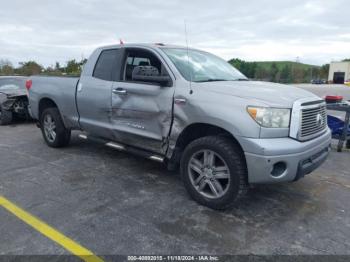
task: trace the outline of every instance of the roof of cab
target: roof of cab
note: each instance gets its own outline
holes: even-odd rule
[[[175,45],[171,45],[160,43],[127,43],[123,44],[107,45],[106,46],[98,47],[101,49],[107,49],[125,47],[140,47],[157,48],[186,48],[185,46]]]

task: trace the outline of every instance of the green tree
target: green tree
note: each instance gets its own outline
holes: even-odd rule
[[[19,63],[20,67],[16,69],[15,70],[16,73],[20,75],[25,75],[27,76],[39,74],[42,72],[43,68],[43,67],[34,61],[29,61],[27,62],[21,62]]]
[[[270,78],[272,82],[278,82],[276,78],[277,74],[278,74],[279,70],[275,62],[274,61],[271,65],[270,74]]]
[[[298,83],[309,82],[313,78],[328,79],[329,64],[322,65],[321,67],[317,66],[304,64],[297,62],[282,61],[270,62],[249,62],[242,60],[238,58],[236,58],[229,60],[230,65],[231,64],[243,73],[250,78],[254,78],[258,80],[277,82],[288,83]]]
[[[229,63],[232,65],[249,78],[254,78],[257,66],[256,62],[249,62],[236,58],[229,60]]]
[[[323,79],[328,79],[329,68],[330,64],[325,64],[321,66],[320,71],[320,77]]]
[[[249,78],[254,78],[255,76],[256,69],[257,67],[257,63],[255,62],[251,62],[250,61],[249,66],[247,70],[247,75],[245,75]]]
[[[8,60],[0,60],[0,75],[13,75],[14,73],[14,69],[12,63]]]
[[[67,65],[64,71],[68,74],[75,75],[79,75],[81,73],[83,65],[88,61],[86,60],[88,59],[84,58],[80,61],[77,61],[74,59],[68,61],[67,64]]]
[[[14,68],[10,65],[7,65],[3,66],[1,70],[1,74],[9,76],[14,74]]]
[[[79,74],[80,72],[80,64],[74,59],[68,61],[66,66],[65,71],[68,74]]]
[[[286,64],[286,66],[285,64],[281,70],[280,75],[280,82],[285,83],[290,83],[292,82],[291,75],[291,70],[290,66]]]
[[[269,81],[270,79],[270,74],[266,69],[265,67],[260,66],[259,65],[256,69],[254,78],[258,80]]]
[[[305,76],[305,70],[298,65],[295,65],[293,69],[293,83],[300,83],[304,82]]]

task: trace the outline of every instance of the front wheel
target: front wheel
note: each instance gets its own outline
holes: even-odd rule
[[[48,146],[53,147],[63,147],[69,144],[70,139],[71,135],[71,131],[65,127],[59,112],[57,108],[46,108],[40,118],[40,123],[41,129],[44,139]]]
[[[186,188],[192,198],[201,204],[214,209],[224,209],[234,204],[236,200],[245,194],[248,188],[246,163],[243,154],[240,148],[228,138],[219,136],[207,136],[196,140],[189,144],[184,151],[181,161],[181,171],[183,180]]]

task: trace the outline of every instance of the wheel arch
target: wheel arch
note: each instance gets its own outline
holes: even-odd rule
[[[206,136],[223,136],[227,137],[237,146],[241,153],[243,159],[246,161],[243,148],[237,139],[232,133],[225,129],[221,127],[212,124],[204,123],[192,123],[184,128],[178,136],[176,140],[175,146],[172,152],[170,160],[172,163],[176,163],[177,166],[180,161],[181,157],[184,150],[188,144],[197,139]]]
[[[50,108],[57,108],[62,120],[64,125],[67,126],[65,122],[61,112],[56,102],[52,99],[47,97],[44,97],[40,99],[38,105],[38,120],[40,123],[41,116],[45,109]]]
[[[50,98],[44,97],[40,99],[38,106],[38,114],[39,120],[44,110],[48,108],[58,108],[58,107],[54,100]]]

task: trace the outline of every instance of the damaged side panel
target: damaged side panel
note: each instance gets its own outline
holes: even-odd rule
[[[167,148],[167,138],[170,131],[172,119],[172,108],[174,88],[170,87],[161,87],[157,85],[137,83],[115,82],[112,89],[120,88],[126,91],[125,95],[112,92],[112,109],[110,113],[111,123],[113,130],[113,138],[118,141],[121,141],[132,146],[141,147],[148,150],[159,153],[164,154]]]
[[[237,100],[223,100],[218,94],[211,94],[211,100],[216,99],[221,102],[212,104],[204,92],[196,92],[195,87],[193,93],[189,95],[189,88],[185,85],[181,85],[176,90],[174,108],[174,118],[168,142],[169,146],[166,157],[170,159],[175,151],[177,141],[182,132],[189,126],[192,124],[207,124],[218,127],[225,130],[234,136],[238,140],[240,136],[253,137],[259,137],[259,129],[256,128],[256,124],[252,121],[249,122],[250,128],[246,129],[238,124],[236,123],[243,123],[247,119],[247,114],[245,108],[242,104],[247,103],[244,99],[237,98]],[[186,101],[183,103],[176,103],[177,99],[179,101]],[[238,99],[242,101],[237,102]]]

